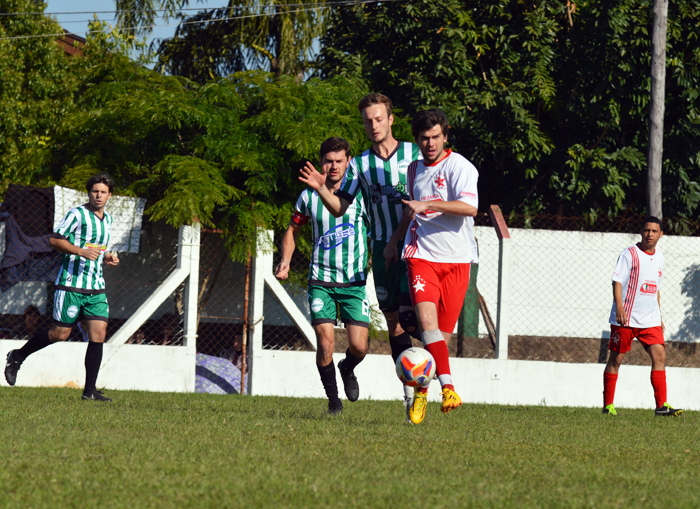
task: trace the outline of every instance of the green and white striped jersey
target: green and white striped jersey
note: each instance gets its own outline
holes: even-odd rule
[[[66,215],[55,231],[53,236],[57,238],[64,238],[75,246],[82,248],[96,247],[102,251],[98,259],[94,261],[72,254],[64,254],[61,268],[55,282],[57,288],[82,293],[103,293],[105,289],[102,267],[105,252],[108,246],[112,221],[112,216],[105,211],[103,219],[99,218],[84,205],[71,209]]]
[[[353,158],[339,190],[336,194],[352,203],[362,189],[370,219],[370,238],[382,242],[387,242],[400,222],[403,209],[402,199],[408,199],[408,194],[406,174],[409,164],[414,161],[423,158],[417,145],[409,142],[399,142],[395,151],[386,160],[375,153],[371,147],[361,155]]]
[[[313,230],[313,249],[309,270],[309,284],[321,286],[343,287],[365,285],[367,261],[367,215],[361,198],[350,205],[342,217],[336,218],[330,214],[314,189],[305,189],[298,198],[292,220],[295,224],[302,225],[310,220]]]

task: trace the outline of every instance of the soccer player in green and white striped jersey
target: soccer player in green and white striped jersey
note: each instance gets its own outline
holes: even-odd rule
[[[313,229],[313,251],[309,268],[308,296],[311,312],[311,322],[317,337],[317,367],[328,398],[328,414],[341,414],[343,406],[338,394],[333,358],[334,344],[334,324],[336,320],[336,306],[340,311],[341,317],[347,328],[349,346],[344,359],[339,362],[338,366],[348,400],[355,401],[359,398],[359,386],[353,369],[366,357],[370,307],[365,291],[367,259],[367,218],[362,198],[349,206],[341,217],[335,218],[325,207],[314,189],[307,189],[302,192],[297,201],[294,214],[282,239],[282,258],[274,273],[279,280],[288,278],[290,260],[295,249],[297,236],[303,225],[310,222]],[[331,192],[338,189],[349,164],[350,144],[342,138],[332,137],[323,142],[320,151],[320,162],[325,179],[324,188]],[[313,168],[312,164],[307,162],[308,167]]]
[[[403,238],[391,238],[402,219],[403,208],[402,199],[408,199],[406,173],[409,163],[422,158],[419,148],[413,143],[396,141],[392,133],[393,116],[391,99],[381,94],[372,93],[366,96],[360,101],[358,108],[361,113],[366,134],[372,142],[372,147],[359,156],[354,158],[338,191],[331,192],[322,187],[326,177],[308,168],[303,169],[300,179],[316,191],[326,207],[336,217],[342,216],[351,205],[363,197],[370,216],[370,237],[372,241],[372,266],[375,288],[380,309],[383,313],[387,323],[393,361],[406,349],[413,345],[408,330],[418,339],[419,333],[408,291],[405,263],[400,259],[398,245],[403,246]],[[412,403],[413,389],[404,386],[404,403],[407,411]]]
[[[105,293],[105,285],[102,273],[102,262],[114,267],[120,263],[116,254],[107,252],[112,218],[104,209],[112,194],[114,182],[107,174],[94,175],[87,181],[88,203],[70,210],[51,237],[50,246],[64,254],[62,264],[55,283],[53,325],[49,330],[39,331],[20,349],[8,353],[5,375],[8,385],[15,385],[18,369],[28,356],[56,342],[67,340],[76,321],[81,320],[86,327],[89,340],[85,358],[86,380],[82,398],[88,400],[112,401],[95,388],[101,361],[108,320],[108,303]]]

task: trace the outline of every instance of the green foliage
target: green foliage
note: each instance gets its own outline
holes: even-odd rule
[[[302,83],[289,76],[274,77],[271,73],[255,72],[240,73],[201,85],[181,77],[165,76],[134,63],[121,53],[114,53],[87,72],[75,110],[55,127],[48,142],[25,151],[24,167],[31,175],[47,171],[64,185],[80,188],[89,174],[107,170],[116,180],[118,193],[148,197],[147,213],[176,227],[194,220],[225,230],[231,255],[238,260],[245,260],[255,244],[257,227],[284,229],[289,221],[292,206],[303,187],[296,176],[306,160],[317,161],[320,144],[330,136],[342,136],[349,140],[357,153],[368,145],[355,105],[366,92],[361,82],[339,78],[322,81],[315,79]],[[407,123],[399,118],[396,125],[405,130]]]
[[[507,211],[530,214],[542,211],[571,215],[597,213],[614,215],[625,209],[644,210],[648,116],[652,1],[625,0],[613,3],[602,0],[537,2],[510,0],[443,1],[413,0],[403,3],[380,3],[336,10],[323,40],[319,67],[323,76],[362,76],[373,90],[384,92],[411,114],[426,107],[442,107],[451,119],[451,143],[480,169],[481,204],[498,203]],[[669,11],[663,187],[665,216],[693,216],[700,202],[700,100],[700,52],[697,47],[700,30],[700,4],[693,0],[672,1]]]

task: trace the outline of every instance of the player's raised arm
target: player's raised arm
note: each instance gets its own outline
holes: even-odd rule
[[[326,187],[326,175],[317,171],[311,162],[307,162],[305,167],[300,170],[301,175],[298,179],[316,191],[319,197],[326,208],[334,217],[340,217],[345,214],[350,204],[347,200],[336,195]]]

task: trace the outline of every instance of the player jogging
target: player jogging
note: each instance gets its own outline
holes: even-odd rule
[[[392,355],[394,363],[402,351],[412,346],[411,338],[406,329],[411,330],[417,336],[417,328],[409,299],[405,264],[396,256],[392,263],[385,264],[385,248],[392,248],[396,253],[398,243],[402,244],[403,238],[395,240],[392,246],[388,244],[402,217],[403,208],[402,199],[407,198],[406,173],[409,164],[421,157],[418,148],[414,143],[397,141],[392,134],[393,117],[391,100],[384,95],[373,93],[364,97],[359,103],[358,108],[361,113],[366,135],[372,142],[372,147],[352,160],[346,175],[339,189],[334,193],[323,187],[324,176],[307,168],[303,169],[300,179],[316,191],[326,207],[336,218],[344,215],[352,203],[357,203],[360,196],[364,199],[370,220],[370,231],[369,236],[372,241],[372,263],[375,288],[379,306],[386,319]],[[408,412],[413,396],[412,389],[404,386],[404,403]]]
[[[655,247],[663,234],[660,220],[655,217],[646,217],[641,234],[641,242],[627,248],[619,255],[612,279],[613,293],[614,298],[609,321],[611,325],[611,336],[609,345],[610,355],[604,371],[604,407],[602,413],[609,415],[618,415],[613,404],[618,373],[626,352],[630,352],[632,341],[636,336],[652,360],[651,379],[655,401],[655,416],[679,416],[683,411],[670,406],[667,401],[667,389],[665,371],[665,358],[664,327],[660,311],[660,284],[663,271],[664,257],[662,252]]]
[[[348,346],[346,357],[337,364],[347,397],[352,403],[359,398],[359,385],[353,369],[366,357],[370,306],[365,292],[367,257],[367,241],[366,216],[362,198],[357,200],[346,209],[342,217],[336,218],[325,208],[316,191],[309,188],[302,192],[297,201],[294,213],[282,240],[282,258],[274,273],[279,280],[287,278],[298,234],[304,224],[311,222],[313,230],[313,250],[309,271],[308,299],[311,311],[311,322],[317,338],[317,368],[328,399],[328,414],[340,414],[344,408],[339,397],[333,360],[334,342],[334,325],[336,321],[336,306],[340,311],[340,315],[347,328]],[[351,154],[349,141],[333,136],[322,143],[320,150],[320,162],[325,180],[323,189],[331,193],[339,188],[348,166]],[[307,167],[316,172],[311,163],[307,161]]]
[[[463,404],[452,383],[447,343],[452,335],[468,288],[471,263],[477,261],[476,244],[473,233],[473,220],[478,208],[478,171],[466,158],[445,148],[449,126],[445,115],[439,108],[417,112],[412,123],[412,132],[424,158],[411,164],[408,171],[408,188],[411,200],[405,200],[404,216],[410,220],[402,254],[407,263],[410,294],[421,331],[422,343],[435,359],[437,376],[442,388],[442,412],[447,413]],[[416,389],[414,400],[409,412],[410,421],[416,424],[422,422],[425,417],[428,387]],[[407,222],[403,221],[400,226],[404,229]]]
[[[50,245],[56,250],[64,254],[61,268],[55,282],[53,324],[50,329],[37,332],[22,348],[8,352],[5,377],[9,385],[14,386],[19,368],[28,356],[56,342],[68,340],[73,325],[79,320],[86,326],[89,339],[85,358],[86,378],[82,399],[89,400],[112,401],[96,389],[96,382],[101,363],[108,319],[108,304],[102,270],[102,262],[112,266],[118,265],[119,260],[116,254],[106,253],[109,241],[112,218],[104,209],[112,194],[114,182],[106,173],[91,177],[87,182],[88,203],[70,210],[50,238]]]

